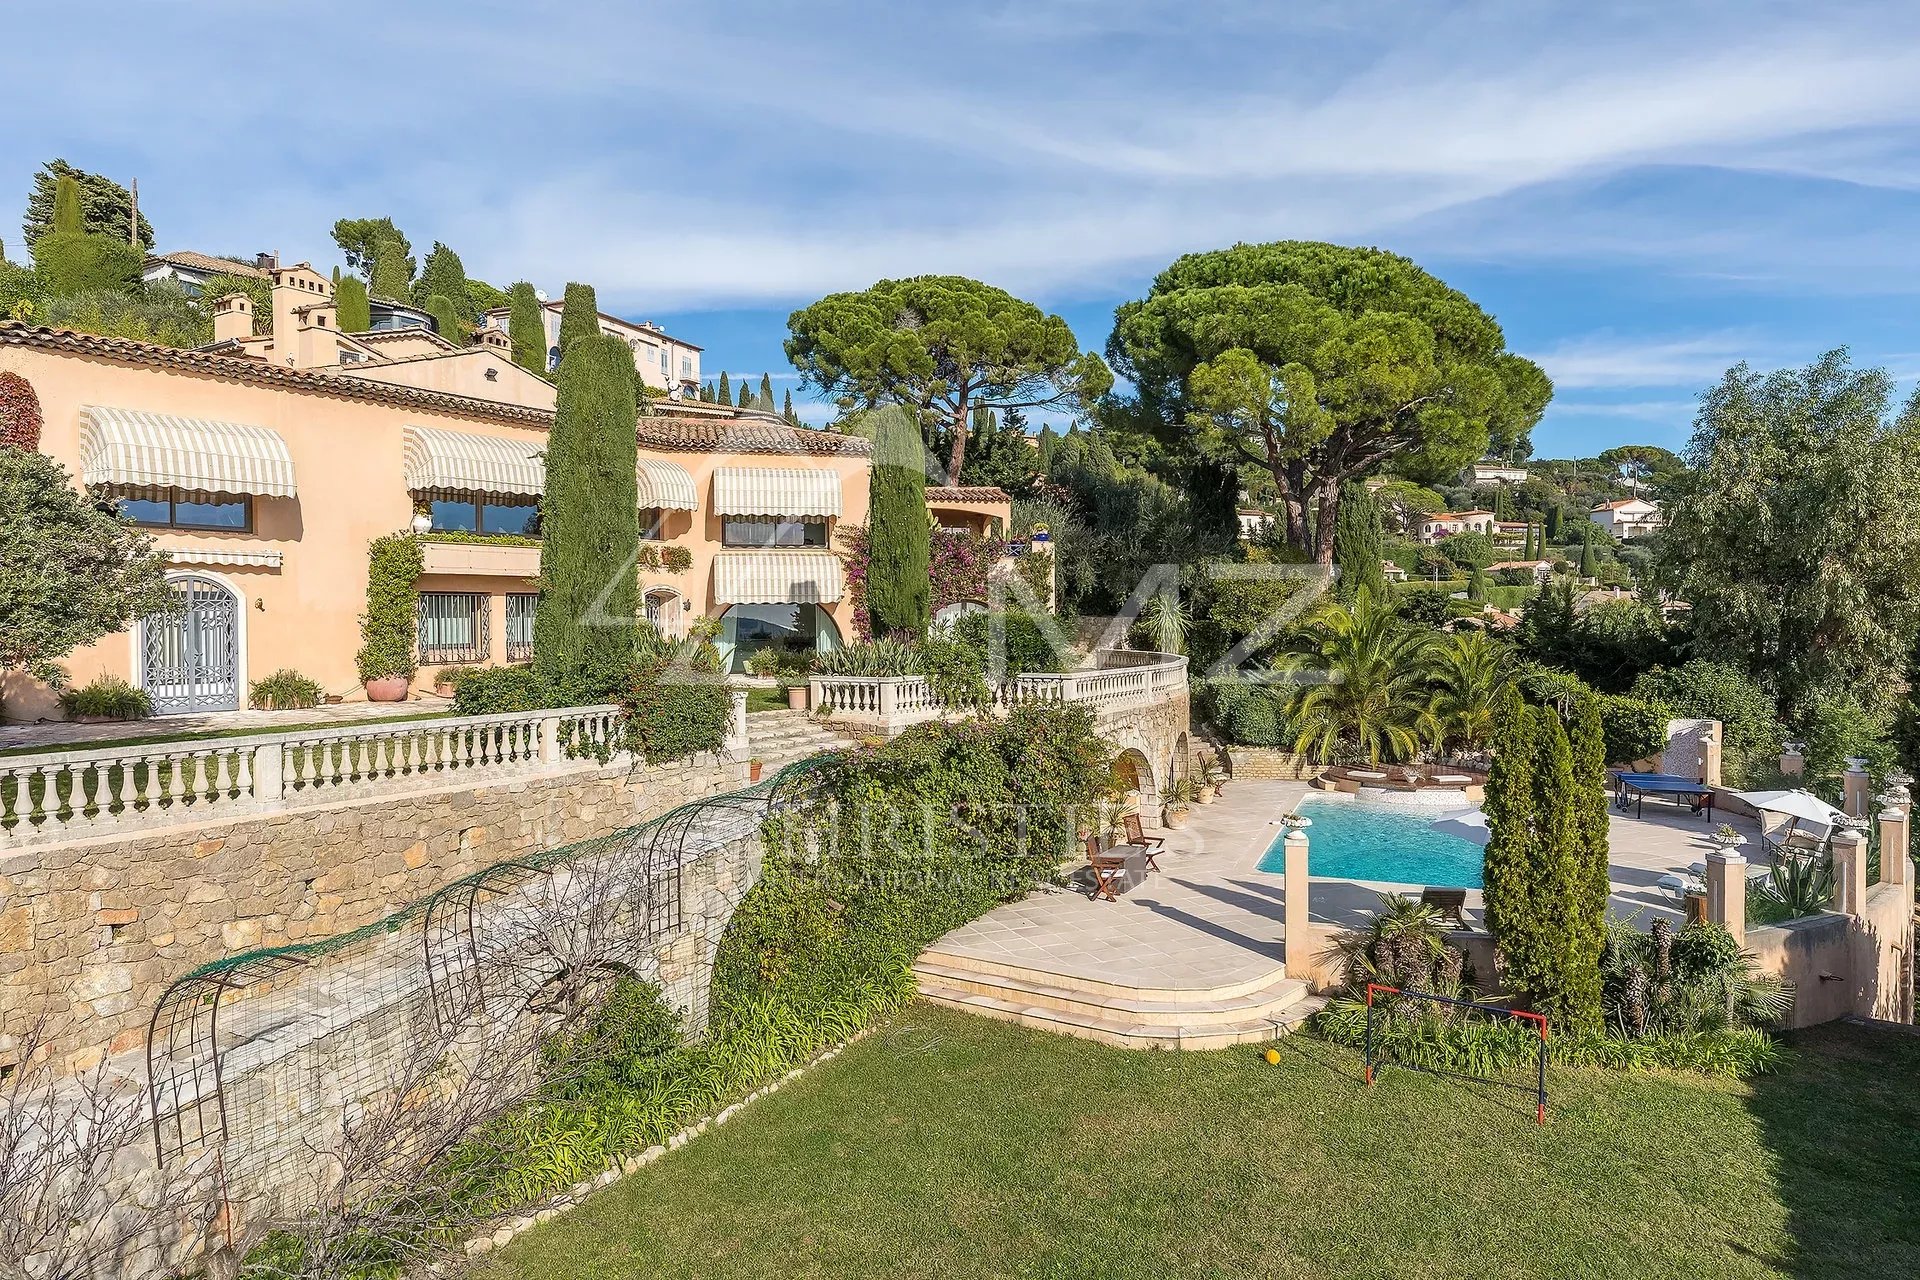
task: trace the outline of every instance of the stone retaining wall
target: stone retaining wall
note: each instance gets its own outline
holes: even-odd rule
[[[1302,755],[1271,748],[1236,746],[1226,748],[1232,776],[1239,779],[1264,780],[1309,781],[1320,771]]]
[[[168,983],[200,964],[243,950],[325,938],[374,922],[479,869],[505,860],[640,823],[686,801],[744,785],[746,767],[709,754],[661,767],[596,766],[479,786],[467,784],[81,841],[35,847],[0,856],[0,1061],[37,1017],[51,1015],[67,1070],[80,1070],[143,1043],[153,1006]]]

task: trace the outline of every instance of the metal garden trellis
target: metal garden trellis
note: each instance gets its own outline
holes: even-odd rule
[[[754,833],[770,814],[806,803],[831,755],[793,763],[751,788],[693,800],[641,825],[489,866],[367,926],[313,942],[253,950],[202,965],[170,983],[156,1004],[147,1035],[148,1103],[157,1160],[163,1166],[234,1139],[230,1110],[231,1062],[243,1049],[261,1058],[342,1029],[367,1012],[408,1000],[419,1000],[442,1034],[491,1007],[532,1001],[558,965],[580,973],[628,970],[647,945],[683,931],[682,882],[685,867],[728,842]],[[564,956],[529,944],[525,911],[516,919],[512,905],[532,888],[549,895],[577,927]]]

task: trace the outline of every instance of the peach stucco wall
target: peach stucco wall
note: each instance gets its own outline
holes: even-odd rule
[[[251,533],[156,532],[163,548],[277,550],[284,557],[280,568],[194,565],[175,569],[225,582],[240,597],[243,629],[240,677],[244,704],[246,682],[283,667],[295,668],[345,698],[361,697],[354,661],[366,582],[366,547],[371,539],[407,527],[413,510],[402,471],[403,427],[414,424],[545,442],[545,427],[512,425],[450,411],[375,404],[312,391],[259,386],[197,372],[157,368],[22,347],[2,347],[0,369],[20,374],[35,387],[45,412],[42,449],[68,467],[79,483],[81,407],[99,405],[266,426],[285,439],[294,463],[297,498],[255,498]],[[692,615],[720,612],[712,594],[712,563],[720,547],[720,519],[710,512],[713,470],[718,466],[825,467],[842,477],[842,522],[864,523],[867,515],[866,457],[714,453],[646,448],[641,455],[674,462],[690,472],[700,509],[669,514],[665,541],[688,548],[694,562],[687,573],[643,572],[640,588],[670,587],[692,602]],[[444,570],[422,576],[421,590],[478,591],[490,594],[492,662],[504,661],[504,595],[530,589],[539,556],[530,548],[488,548],[498,554],[463,560],[437,560]],[[134,626],[73,653],[65,664],[76,684],[107,672],[134,679]],[[14,675],[5,687],[5,718],[27,720],[59,715],[50,690]],[[844,636],[852,634],[845,601],[827,607]],[[430,688],[435,667],[420,670],[415,689]]]

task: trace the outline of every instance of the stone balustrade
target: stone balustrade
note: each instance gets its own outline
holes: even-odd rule
[[[617,757],[618,707],[602,705],[555,710],[397,722],[228,738],[190,740],[0,757],[0,851],[94,836],[113,836],[152,827],[271,812],[297,805],[368,797],[472,780],[475,784],[554,772],[604,757]],[[734,726],[728,745],[741,747],[744,694],[736,691]]]
[[[1096,651],[1091,666],[1067,672],[1023,674],[990,687],[993,709],[1001,712],[1024,704],[1062,702],[1089,705],[1099,714],[1143,708],[1186,694],[1188,661],[1184,656],[1119,650]],[[966,709],[943,705],[925,676],[848,676],[813,674],[810,678],[811,705],[830,708],[834,718],[871,725],[889,733]]]

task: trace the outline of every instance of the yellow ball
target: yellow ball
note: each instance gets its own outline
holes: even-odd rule
[[[1276,1048],[1268,1048],[1264,1054],[1265,1060],[1271,1065],[1278,1065],[1281,1059],[1281,1056]]]

